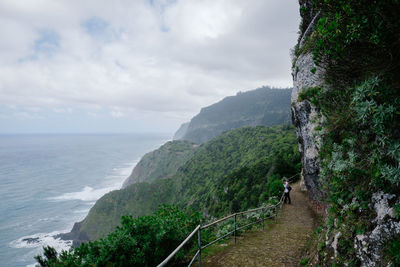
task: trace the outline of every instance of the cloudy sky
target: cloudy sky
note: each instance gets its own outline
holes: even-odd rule
[[[297,0],[113,0],[0,0],[0,133],[125,132],[173,132],[183,123],[199,112],[200,108],[211,104],[229,95],[267,85],[279,87],[292,87],[289,50],[296,42],[299,19]]]

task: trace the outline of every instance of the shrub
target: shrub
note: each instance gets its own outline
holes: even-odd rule
[[[400,266],[400,239],[396,239],[389,243],[386,253],[387,253],[389,260],[390,261],[392,262],[392,266]]]
[[[84,243],[76,248],[72,248],[68,251],[63,251],[58,255],[54,248],[49,247],[45,247],[43,256],[39,255],[35,257],[40,266],[155,266],[158,264],[173,251],[200,222],[201,218],[200,213],[185,214],[176,207],[163,205],[151,216],[145,216],[134,219],[130,216],[126,216],[122,217],[122,225],[105,238],[98,241]],[[191,244],[185,246],[174,258],[175,262],[182,261],[186,252],[196,243],[194,239]]]
[[[270,196],[280,197],[282,195],[283,189],[283,185],[281,180],[272,180],[268,185],[268,192]]]

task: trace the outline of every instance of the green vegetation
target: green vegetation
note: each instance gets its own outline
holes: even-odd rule
[[[394,207],[395,217],[398,219],[400,219],[400,202],[399,204],[395,204]]]
[[[191,158],[170,178],[156,180],[150,183],[135,183],[121,190],[114,191],[99,199],[81,225],[79,236],[86,236],[95,241],[84,243],[77,247],[57,254],[53,248],[47,246],[44,250],[44,256],[36,256],[37,261],[42,266],[154,266],[160,262],[204,219],[192,210],[198,210],[209,219],[236,211],[257,207],[270,202],[272,198],[280,195],[282,191],[282,183],[279,177],[292,175],[299,172],[300,160],[294,128],[290,126],[278,126],[271,128],[259,126],[257,127],[246,127],[230,131],[199,147]],[[228,222],[215,232],[202,231],[202,238],[205,242],[232,229],[232,223]],[[185,261],[184,257],[195,244],[190,244],[174,258],[176,264]],[[162,206],[156,211],[160,204],[173,204],[177,206]]]
[[[298,97],[298,101],[309,100],[310,102],[316,106],[319,106],[320,104],[318,101],[318,97],[321,93],[321,88],[319,87],[312,87],[308,88],[303,88],[301,92],[299,93]]]
[[[187,160],[193,156],[195,150],[198,146],[188,141],[179,140],[181,141],[171,141],[166,143],[157,149],[144,155],[135,167],[130,176],[124,183],[123,188],[133,183],[142,182],[151,182],[160,179],[171,178],[176,172]]]
[[[259,206],[263,203],[267,202],[271,197],[279,198],[283,191],[282,182],[281,178],[290,176],[300,171],[300,163],[299,154],[294,151],[282,152],[281,155],[276,154],[272,157],[261,160],[253,165],[243,167],[233,172],[222,180],[216,189],[217,198],[219,202],[217,206],[210,203],[209,209],[211,214],[226,214],[240,211]],[[281,160],[283,154],[288,155],[293,158],[286,161],[286,159]],[[267,175],[270,173],[275,173],[272,175]],[[283,165],[286,165],[286,169]]]
[[[174,185],[172,179],[164,179],[149,183],[146,182],[133,184],[123,189],[110,192],[99,199],[91,209],[82,223],[78,233],[77,232],[75,238],[83,241],[94,240],[104,237],[118,226],[120,225],[121,217],[125,215],[130,215],[136,218],[137,217],[148,215],[155,211],[160,204],[172,204],[172,197],[175,191]]]
[[[240,201],[240,208],[245,209],[259,206],[270,196],[267,191],[270,186],[267,185],[268,177],[275,177],[290,176],[298,172],[300,160],[294,128],[290,126],[278,126],[271,128],[259,126],[257,127],[246,127],[230,131],[200,146],[189,160],[179,168],[173,177],[166,179],[160,179],[150,183],[137,183],[120,190],[110,192],[97,201],[81,225],[76,238],[84,237],[88,240],[93,240],[103,237],[119,225],[121,216],[126,215],[131,215],[135,217],[148,215],[155,211],[160,204],[175,204],[184,209],[191,208],[200,211],[208,217],[218,217],[234,210],[228,196],[226,196],[224,184],[231,187],[232,193],[241,191],[239,197],[236,196],[236,201]],[[269,189],[272,195],[277,194],[276,184],[274,189]],[[249,201],[242,196],[250,196],[253,200]],[[240,185],[246,185],[245,189],[239,189]],[[237,177],[243,172],[243,177]]]
[[[398,64],[399,32],[400,21],[398,20],[399,0],[376,1],[362,0],[357,1],[335,0],[313,0],[315,8],[322,11],[322,15],[318,22],[315,33],[314,54],[316,61],[326,63],[331,71],[330,75],[336,76],[339,78],[338,82],[352,82],[358,79],[364,79],[366,75],[370,76],[369,71],[378,72],[384,72],[389,71]],[[343,80],[344,76],[351,76],[350,80]]]
[[[309,260],[309,258],[307,257],[305,258],[300,261],[300,265],[304,266],[308,266]]]
[[[324,117],[319,128],[322,139],[322,145],[320,153],[321,165],[320,179],[328,195],[329,213],[324,232],[320,234],[322,240],[326,233],[342,232],[338,242],[339,255],[332,264],[351,266],[359,265],[355,252],[353,242],[355,236],[369,229],[374,215],[370,204],[372,193],[380,191],[399,195],[400,189],[400,145],[399,141],[400,111],[399,61],[400,57],[400,36],[398,14],[400,4],[399,0],[377,1],[313,0],[314,8],[321,11],[321,16],[311,37],[314,43],[313,52],[315,62],[326,69],[325,81],[327,85],[326,88],[310,88],[300,95],[299,99],[309,99],[321,112]]]
[[[224,131],[238,128],[246,126],[254,126],[258,125],[271,126],[278,125],[290,122],[290,99],[291,89],[274,89],[267,87],[263,87],[255,90],[245,92],[241,92],[234,96],[227,97],[217,103],[207,107],[203,108],[199,114],[192,118],[182,139],[191,141],[200,144],[206,142],[219,135]],[[182,134],[182,128],[177,136]]]
[[[292,126],[282,126],[270,127],[259,126],[255,127],[246,127],[230,131],[225,133],[200,147],[198,151],[177,173],[176,179],[178,180],[178,197],[177,202],[182,206],[186,206],[188,202],[195,210],[202,210],[211,216],[222,215],[222,213],[210,214],[209,210],[226,210],[228,205],[222,208],[223,203],[219,202],[218,195],[222,195],[220,185],[230,178],[228,176],[243,167],[253,168],[254,164],[262,160],[268,161],[268,166],[264,167],[263,172],[259,172],[260,181],[263,176],[266,182],[269,169],[271,170],[269,176],[277,173],[283,175],[292,175],[296,173],[296,168],[300,161],[296,136]],[[247,196],[258,193],[251,191],[246,191]],[[255,188],[256,182],[253,186],[245,187],[249,190]],[[242,204],[241,208],[246,208],[255,207],[250,205],[244,206]],[[288,165],[290,166],[287,171],[283,171]],[[213,208],[217,205],[219,208]]]
[[[387,260],[392,263],[392,266],[396,267],[400,266],[400,238],[395,240],[394,240],[391,242],[389,242],[387,250],[388,259]]]
[[[188,214],[181,211],[173,206],[164,206],[159,207],[157,212],[150,216],[144,216],[134,219],[130,216],[124,216],[120,227],[103,239],[93,242],[84,243],[76,248],[72,248],[68,251],[63,251],[58,255],[54,248],[50,247],[44,247],[44,256],[36,256],[35,258],[41,266],[150,266],[155,266],[171,253],[201,221],[201,217],[199,213],[192,212]],[[172,263],[176,264],[183,260],[186,254],[195,244],[196,240],[192,238],[192,241],[179,252],[174,258]]]

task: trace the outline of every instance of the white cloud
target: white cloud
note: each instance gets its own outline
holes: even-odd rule
[[[0,105],[20,107],[43,107],[52,109],[56,112],[81,108],[101,107],[110,110],[113,117],[128,116],[132,114],[153,114],[153,119],[178,118],[191,118],[201,107],[211,104],[224,96],[263,85],[291,86],[289,48],[294,45],[299,21],[297,1],[265,0],[238,1],[234,0],[160,0],[78,1],[62,0],[58,1],[44,0],[26,1],[2,0],[0,4],[1,39],[0,51]]]

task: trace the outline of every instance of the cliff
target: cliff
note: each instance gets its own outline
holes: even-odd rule
[[[400,3],[396,1],[323,1],[299,0],[302,19],[299,40],[293,51],[293,63],[292,72],[294,85],[291,100],[292,119],[295,125],[301,154],[303,183],[314,203],[325,208],[325,222],[321,225],[315,263],[324,266],[400,266],[400,148],[399,144],[400,106],[399,68],[400,52],[399,22],[396,10],[400,10]]]
[[[296,132],[299,143],[299,150],[301,154],[302,167],[302,186],[306,187],[312,200],[317,204],[321,205],[324,195],[320,182],[318,181],[319,173],[319,160],[318,156],[320,143],[320,137],[315,133],[315,129],[322,118],[320,110],[307,99],[300,99],[299,95],[310,88],[324,86],[324,70],[321,66],[317,66],[314,62],[312,51],[306,51],[302,53],[297,52],[293,59],[292,73],[293,81],[293,88],[291,96],[291,103],[292,121],[296,128]],[[302,51],[305,45],[305,41],[311,34],[320,15],[312,8],[312,4],[307,1],[300,1],[300,10],[303,11],[302,16],[301,33],[299,37],[299,42],[296,47],[296,51]],[[307,10],[310,12],[303,12]]]
[[[187,160],[191,158],[198,145],[195,144],[188,141],[181,140],[179,141],[171,141],[166,143],[157,149],[144,155],[134,168],[130,176],[124,181],[123,189],[131,184],[141,182],[151,182],[160,179],[164,179],[172,177],[176,172]]]
[[[263,87],[255,90],[245,92],[241,92],[234,96],[227,97],[217,103],[201,109],[200,113],[193,117],[189,123],[183,124],[175,134],[174,139],[179,139],[188,140],[200,144],[210,140],[220,134],[224,131],[238,128],[246,126],[258,126],[256,125],[273,126],[290,122],[290,114],[289,110],[290,104],[290,97],[291,89],[274,89],[267,87]]]
[[[178,140],[183,138],[187,131],[188,127],[190,123],[191,122],[185,122],[187,123],[183,123],[175,133],[173,137],[173,140]]]

